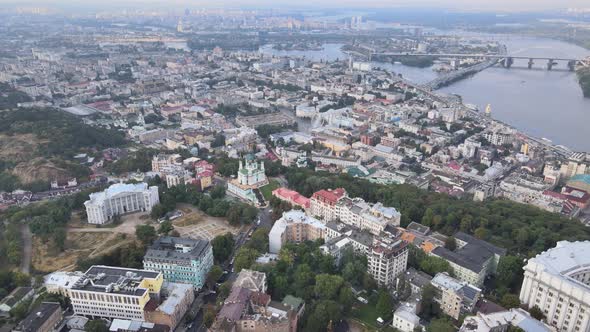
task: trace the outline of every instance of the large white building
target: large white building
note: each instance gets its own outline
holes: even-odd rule
[[[555,247],[544,252],[529,260],[524,269],[524,277],[520,294],[520,302],[530,307],[536,306],[542,311],[546,318],[546,322],[561,331],[573,332],[584,331],[590,331],[590,241],[571,242],[567,241],[559,241]]]
[[[114,216],[132,212],[141,211],[150,212],[155,204],[159,204],[159,195],[157,186],[148,187],[147,183],[140,183],[138,184],[114,184],[104,191],[90,194],[89,200],[84,203],[88,218],[88,223],[93,224],[104,224],[109,222]]]

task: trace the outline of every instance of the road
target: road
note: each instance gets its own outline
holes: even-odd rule
[[[23,248],[20,268],[21,272],[28,274],[30,273],[30,269],[32,256],[32,235],[28,224],[21,223],[19,227],[22,239]]]

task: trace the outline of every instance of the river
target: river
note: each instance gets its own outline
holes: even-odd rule
[[[511,125],[528,134],[549,139],[556,144],[561,144],[578,151],[590,152],[590,137],[585,136],[590,132],[590,98],[584,98],[574,73],[565,70],[565,66],[562,62],[552,71],[545,70],[545,62],[536,63],[533,70],[526,69],[526,60],[516,61],[511,69],[496,67],[490,68],[439,90],[444,93],[457,94],[463,97],[464,102],[474,104],[483,110],[488,103],[492,105],[492,117]],[[489,38],[507,45],[508,53],[513,55],[576,58],[582,58],[590,55],[590,51],[576,45],[554,40],[541,38],[506,36],[489,36]],[[340,49],[340,44],[325,44],[323,50],[315,51],[274,51],[270,45],[263,46],[260,51],[267,54],[290,56],[303,56],[314,61],[343,59],[348,57]],[[425,83],[435,78],[437,74],[430,68],[417,68],[396,64],[374,63],[373,65],[393,71],[416,83]]]

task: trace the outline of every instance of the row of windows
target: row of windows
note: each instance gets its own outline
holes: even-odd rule
[[[72,292],[71,296],[73,300],[74,299],[80,299],[92,301],[107,302],[113,303],[136,304],[136,306],[139,302],[137,297],[130,298],[130,297],[119,296],[107,294],[100,294],[81,292]]]

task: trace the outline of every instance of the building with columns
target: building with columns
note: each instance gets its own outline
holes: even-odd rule
[[[537,306],[544,314],[546,322],[560,331],[573,332],[590,331],[590,241],[571,242],[567,241],[559,241],[556,246],[528,260],[524,270],[524,277],[520,294],[520,302],[530,308]]]
[[[112,185],[104,191],[90,194],[89,200],[84,203],[86,210],[89,224],[104,224],[109,222],[114,216],[137,211],[151,212],[153,206],[159,203],[159,195],[157,186],[148,187],[147,183],[131,184],[123,184],[121,183]]]

